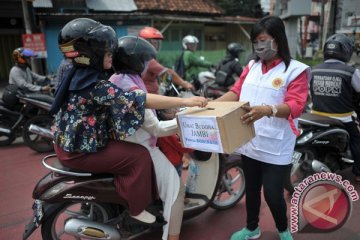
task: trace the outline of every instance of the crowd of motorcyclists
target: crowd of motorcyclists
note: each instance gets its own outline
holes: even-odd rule
[[[185,106],[196,106],[205,107],[209,100],[200,96],[188,98],[172,98],[159,95],[159,79],[165,75],[171,76],[173,83],[186,90],[196,90],[196,79],[202,84],[206,84],[205,78],[211,76],[217,85],[230,89],[228,94],[219,99],[229,101],[247,100],[258,105],[249,107],[244,121],[248,124],[260,120],[269,123],[273,117],[279,121],[278,125],[269,125],[268,130],[280,131],[280,124],[288,124],[290,131],[286,133],[295,139],[296,129],[296,118],[291,111],[291,107],[297,104],[302,105],[300,100],[307,96],[307,92],[300,96],[290,97],[277,91],[287,86],[286,90],[297,95],[296,89],[302,89],[298,83],[307,80],[313,104],[312,113],[341,120],[350,136],[350,148],[354,157],[353,171],[356,182],[360,182],[360,135],[358,122],[360,85],[360,70],[347,65],[354,51],[354,44],[349,37],[342,34],[336,34],[328,38],[324,46],[324,62],[312,68],[310,76],[308,66],[289,59],[284,54],[279,46],[281,39],[275,37],[259,24],[258,32],[253,32],[253,51],[257,56],[243,67],[239,60],[239,54],[246,51],[240,43],[232,42],[227,46],[225,58],[215,64],[202,59],[195,54],[199,41],[194,35],[184,36],[182,43],[183,51],[181,55],[185,71],[183,78],[175,71],[162,65],[155,59],[164,37],[158,29],[146,27],[141,30],[138,36],[127,36],[117,39],[115,32],[111,27],[87,18],[80,18],[67,23],[59,34],[59,48],[65,56],[55,80],[55,99],[50,113],[55,115],[54,137],[55,151],[63,165],[76,169],[94,172],[106,172],[114,174],[117,193],[128,201],[130,218],[150,226],[163,226],[163,239],[175,240],[180,238],[182,216],[184,205],[184,187],[176,169],[156,145],[157,137],[174,135],[177,131],[176,120],[158,121],[155,109],[174,109]],[[36,56],[30,49],[16,48],[13,53],[15,64],[9,75],[9,89],[3,96],[3,101],[11,105],[18,90],[23,92],[47,94],[51,90],[49,78],[32,72],[30,68],[30,59]],[[264,86],[248,78],[272,75],[272,68],[281,73],[277,66],[284,66],[285,72],[290,68],[291,73],[281,75],[283,79],[279,82],[270,82]],[[270,94],[275,94],[278,101],[271,105],[259,102],[249,93],[243,93],[254,86]],[[231,239],[237,240],[258,238],[261,234],[256,222],[233,235]],[[163,218],[159,219],[145,209],[159,196],[163,203]],[[284,240],[292,239],[286,224],[277,224],[280,238]],[[271,166],[257,166],[265,172],[274,166],[288,166],[288,158],[284,163],[274,164],[267,162]],[[249,163],[259,156],[255,153],[246,159],[248,169],[256,169]],[[262,21],[277,21],[277,19],[266,18]],[[262,127],[258,126],[258,132],[265,131]],[[258,215],[249,217],[258,221]],[[213,72],[203,70],[213,68]]]

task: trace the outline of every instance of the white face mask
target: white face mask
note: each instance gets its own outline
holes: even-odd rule
[[[265,41],[254,43],[253,44],[255,52],[258,57],[263,60],[268,60],[272,58],[276,55],[277,51],[277,49],[273,49],[272,46],[273,40],[268,40],[266,41]]]

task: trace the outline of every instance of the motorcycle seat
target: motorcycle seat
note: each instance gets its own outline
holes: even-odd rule
[[[338,127],[344,127],[343,123],[339,120],[332,118],[311,113],[305,113],[301,115],[299,119],[299,123],[303,125],[313,125],[323,127],[337,126]]]
[[[44,94],[34,93],[27,93],[22,96],[21,95],[18,97],[22,98],[21,97],[29,98],[35,100],[42,101],[40,102],[45,102],[51,104],[54,102],[54,97]]]
[[[76,176],[81,177],[88,177],[96,175],[100,175],[106,177],[106,178],[113,177],[113,174],[109,173],[96,173],[96,174],[80,170],[67,167],[61,164],[60,160],[57,158],[56,154],[52,154],[47,156],[46,156],[42,159],[42,163],[44,167],[52,171],[53,172],[58,173],[64,175]],[[51,163],[48,162],[51,161]]]

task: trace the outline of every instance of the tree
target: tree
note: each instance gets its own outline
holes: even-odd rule
[[[258,1],[254,0],[216,0],[216,4],[225,10],[225,14],[231,16],[246,16],[250,17],[259,18],[263,17],[265,15],[263,11],[262,10],[261,5]]]

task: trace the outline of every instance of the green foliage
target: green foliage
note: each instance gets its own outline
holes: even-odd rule
[[[241,16],[245,16],[257,18],[260,18],[264,16],[264,14],[259,3],[259,1],[253,0],[216,0],[216,4],[225,10],[226,14],[226,15],[237,16],[235,15]]]
[[[164,66],[169,67],[167,68],[172,68],[175,62],[175,59],[182,53],[179,51],[162,51],[164,50],[160,51],[157,57],[157,60]],[[214,51],[196,51],[196,55],[199,56],[203,56],[206,60],[215,64],[216,64],[223,58],[225,54],[225,50],[216,50]]]
[[[319,64],[323,62],[323,59],[321,58],[313,58],[315,59],[307,58],[298,58],[297,60],[311,67],[312,67]]]

